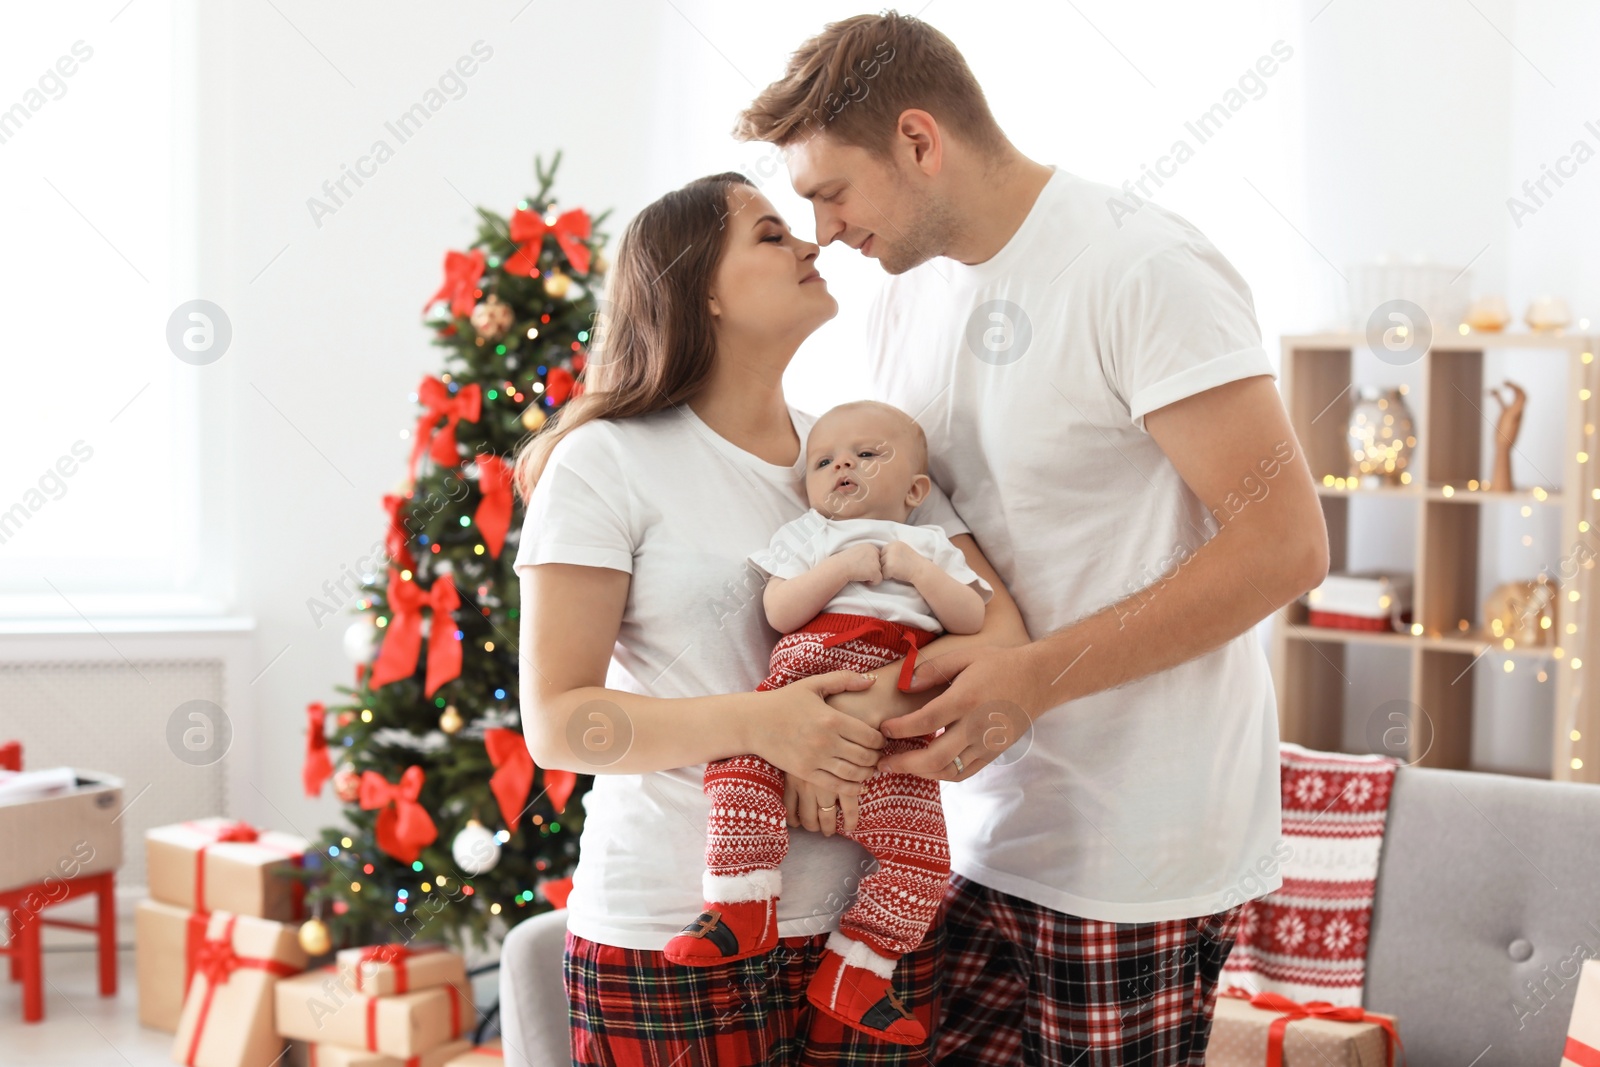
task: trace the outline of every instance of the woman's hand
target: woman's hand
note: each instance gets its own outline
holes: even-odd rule
[[[824,699],[834,694],[866,689],[876,680],[873,674],[862,675],[852,671],[837,671],[797,681],[762,694],[768,714],[751,724],[754,735],[751,751],[784,771],[789,778],[807,781],[825,795],[857,797],[861,783],[873,775],[884,739],[882,734],[856,717],[828,706]]]
[[[792,827],[799,825],[810,831],[820,831],[826,836],[831,836],[838,830],[848,833],[853,832],[857,822],[859,799],[856,795],[830,795],[807,782],[786,776],[784,802],[787,813],[787,824]]]

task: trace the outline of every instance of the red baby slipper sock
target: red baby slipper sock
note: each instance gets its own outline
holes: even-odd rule
[[[879,1039],[898,1044],[914,1045],[923,1043],[927,1037],[926,1030],[894,992],[890,980],[898,961],[878,955],[865,944],[835,931],[830,934],[823,959],[807,988],[807,999],[820,1011],[857,1030]]]
[[[664,950],[667,960],[688,966],[711,966],[764,954],[776,947],[777,939],[776,905],[781,886],[780,874],[776,869],[762,869],[740,875],[719,875],[708,871],[703,874],[703,890],[706,903],[700,916],[669,941]]]

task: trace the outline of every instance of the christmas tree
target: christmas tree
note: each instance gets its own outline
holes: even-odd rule
[[[383,498],[389,524],[381,573],[365,576],[346,647],[357,662],[355,687],[337,686],[342,703],[309,706],[304,788],[314,796],[331,777],[348,826],[327,829],[307,859],[308,899],[315,916],[301,932],[308,949],[422,938],[485,946],[489,930],[564,901],[582,821],[580,799],[592,778],[534,767],[523,741],[518,704],[519,585],[512,568],[524,511],[512,488],[511,461],[519,441],[583,388],[578,381],[595,323],[604,236],[583,209],[559,210],[550,197],[560,153],[548,168],[535,161],[539,189],[507,218],[483,208],[477,238],[466,250],[446,253],[443,283],[423,309],[435,344],[448,349],[442,374],[424,378],[414,397],[421,406],[405,480],[397,493]]]

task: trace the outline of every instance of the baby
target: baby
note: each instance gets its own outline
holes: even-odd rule
[[[914,419],[886,403],[858,402],[834,407],[815,422],[806,444],[808,513],[778,529],[768,548],[749,557],[751,564],[768,577],[762,601],[770,624],[785,635],[772,652],[769,676],[757,690],[775,689],[802,678],[839,670],[867,672],[905,656],[898,686],[907,688],[918,648],[941,632],[972,633],[981,628],[992,589],[969,565],[939,526],[910,526],[906,520],[931,491],[925,437]],[[878,862],[827,942],[826,955],[808,986],[808,999],[821,1011],[878,1039],[917,1045],[926,1039],[925,1029],[894,993],[890,982],[899,957],[920,944],[943,896],[950,868],[938,782],[911,774],[879,772],[862,785],[856,828],[839,833],[863,844]],[[788,849],[783,772],[758,756],[746,755],[708,763],[703,788],[711,804],[702,914],[666,945],[665,956],[681,965],[710,966],[767,953],[777,944],[778,868]],[[882,754],[926,747],[930,737],[888,739]]]

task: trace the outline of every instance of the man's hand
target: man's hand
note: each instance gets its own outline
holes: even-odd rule
[[[948,689],[919,710],[884,722],[882,728],[885,737],[914,737],[944,731],[924,749],[879,758],[879,771],[899,771],[937,780],[965,780],[1015,745],[1027,732],[1033,719],[1042,711],[1042,695],[1034,691],[1029,680],[1038,668],[1027,661],[1027,647],[979,647],[966,648],[918,662],[911,687],[913,692],[948,682]],[[958,774],[954,761],[959,755],[963,766]]]
[[[789,827],[801,826],[810,831],[820,831],[826,836],[831,836],[836,832],[851,832],[855,829],[859,807],[858,797],[851,795],[835,795],[820,789],[801,779],[786,775],[784,802]],[[831,805],[831,810],[821,810]]]

